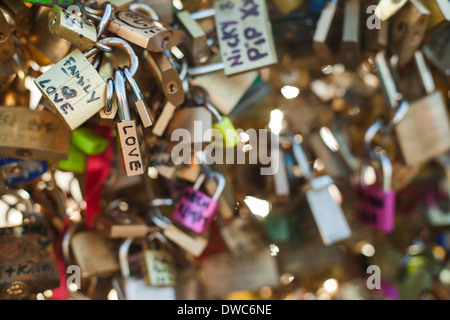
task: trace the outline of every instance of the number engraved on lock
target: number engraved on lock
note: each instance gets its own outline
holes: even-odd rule
[[[70,54],[51,68],[40,77],[34,80],[40,90],[62,116],[72,130],[77,128],[104,107],[106,90],[106,84],[94,68],[79,50],[75,50]]]
[[[140,175],[144,173],[143,163],[140,150],[139,145],[138,137],[136,129],[135,120],[122,122],[117,123],[117,128],[121,146],[122,152],[124,169],[128,177],[129,176]]]
[[[215,2],[214,6],[216,11],[215,19],[222,59],[225,65],[225,74],[229,75],[251,70],[274,64],[277,62],[271,29],[264,0],[243,0],[235,2],[228,0],[220,0]]]

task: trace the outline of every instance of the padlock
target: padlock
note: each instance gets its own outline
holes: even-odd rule
[[[415,52],[421,44],[424,38],[430,15],[430,11],[418,0],[410,0],[405,5],[396,15],[392,17],[392,21],[390,24],[391,31],[389,43],[389,49],[391,53],[397,55],[399,65],[406,65],[413,57]]]
[[[71,140],[74,145],[88,155],[97,155],[103,153],[107,148],[109,144],[108,140],[97,134],[90,129],[85,127],[81,127],[73,131],[71,136]]]
[[[219,137],[216,136],[215,144],[217,144],[222,147],[235,147],[239,140],[239,138],[233,125],[229,117],[223,116],[219,113],[217,109],[210,103],[209,98],[209,94],[204,88],[197,86],[190,86],[191,90],[198,92],[202,97],[203,103],[206,107],[217,120],[213,121],[212,128],[217,130],[221,133]]]
[[[186,49],[186,54],[191,63],[196,66],[205,63],[209,59],[210,55],[210,50],[208,46],[207,41],[206,33],[198,23],[191,15],[191,13],[185,10],[183,10],[176,13],[177,22],[181,29],[185,31],[185,36],[183,40],[183,45]]]
[[[206,174],[201,174],[194,185],[188,187],[175,208],[172,217],[186,227],[199,234],[205,233],[215,216],[219,205],[218,200],[225,186],[225,179],[223,175],[217,172],[211,172],[211,177],[214,177],[218,182],[217,188],[213,196],[211,197],[199,191],[199,189],[206,177]]]
[[[3,4],[1,6],[7,14],[11,16],[11,21],[13,21],[14,32],[19,36],[27,36],[31,30],[32,24],[32,16],[31,9],[21,0],[3,0]]]
[[[220,233],[225,243],[230,251],[233,255],[240,255],[254,252],[263,247],[267,244],[264,234],[257,223],[249,218],[234,217],[230,222],[223,221],[220,225]]]
[[[217,109],[222,114],[228,116],[238,104],[244,95],[258,78],[258,71],[251,71],[227,77],[223,71],[218,71],[212,73],[196,76],[191,80],[191,84],[193,85],[202,87],[209,93],[210,101]]]
[[[131,275],[128,254],[130,248],[134,240],[134,237],[129,237],[120,245],[119,253],[121,276],[120,281],[115,281],[117,282],[115,286],[119,294],[119,300],[175,300],[176,296],[174,288],[170,286],[164,287],[152,287],[147,285],[144,279]]]
[[[153,214],[151,218],[154,224],[159,227],[163,229],[163,235],[168,239],[179,246],[181,248],[195,257],[199,257],[205,249],[208,243],[208,239],[203,236],[199,235],[192,235],[185,232],[174,225],[170,219],[164,216],[158,207],[164,205],[165,205],[165,201],[160,201],[164,199],[156,199],[152,201],[153,210],[157,210],[160,211],[156,214]],[[173,200],[168,198],[167,205],[171,205],[173,202]]]
[[[27,108],[21,107],[0,107],[0,122],[3,124],[0,127],[0,151],[3,156],[24,159],[49,160],[47,161],[61,160],[66,158],[69,150],[70,132],[61,122],[57,115],[48,111],[32,111]]]
[[[56,63],[64,58],[70,51],[72,44],[68,41],[52,34],[48,26],[48,17],[51,11],[51,8],[41,7],[38,11],[35,18],[30,32],[27,38],[26,47],[30,53],[32,59],[41,66],[45,66]]]
[[[97,44],[97,31],[95,25],[90,21],[74,13],[70,13],[59,6],[54,6],[49,15],[49,28],[52,33],[71,42],[81,50],[90,50]]]
[[[0,299],[30,299],[35,294],[58,287],[60,282],[58,267],[53,245],[53,238],[50,232],[50,228],[42,214],[38,212],[33,208],[33,204],[29,194],[24,189],[12,190],[7,191],[6,195],[16,198],[25,209],[23,213],[23,223],[19,225],[0,228],[0,243],[1,247],[0,256]],[[15,208],[19,208],[18,204]]]
[[[116,241],[107,237],[94,230],[84,230],[84,226],[80,224],[73,224],[69,228],[64,236],[65,256],[66,264],[72,264],[72,261],[80,267],[81,275],[82,278],[98,277],[103,278],[109,277],[119,271],[120,267],[116,251]]]
[[[34,80],[39,89],[42,93],[58,112],[72,130],[76,129],[99,111],[105,104],[106,84],[85,56],[77,49],[71,53],[38,78]],[[109,45],[114,42],[108,41]]]
[[[320,58],[321,62],[329,64],[333,63],[335,59],[334,53],[336,50],[338,43],[337,44],[338,39],[341,39],[340,28],[339,6],[337,1],[329,1],[322,11],[316,25],[316,28],[313,37],[313,48],[316,55]]]
[[[143,52],[143,57],[147,65],[150,72],[162,90],[167,100],[175,106],[178,106],[184,103],[185,96],[184,93],[181,79],[173,65],[167,57],[163,53],[151,52]]]
[[[114,70],[114,83],[120,117],[121,121],[116,124],[117,135],[119,144],[122,151],[121,154],[124,171],[126,172],[127,176],[131,176],[144,174],[144,165],[141,153],[139,139],[136,127],[136,121],[131,119],[126,94],[125,83],[125,79],[121,68],[116,67]]]
[[[351,237],[351,230],[346,219],[343,211],[339,204],[333,198],[330,192],[329,188],[333,183],[333,179],[326,175],[318,177],[313,177],[314,172],[310,168],[306,154],[300,144],[296,142],[294,137],[291,137],[292,147],[295,158],[300,167],[303,175],[309,182],[309,188],[306,192],[306,196],[309,206],[322,238],[323,242],[327,246],[345,239]]]
[[[41,176],[47,171],[48,167],[46,161],[34,160],[25,160],[10,158],[0,158],[0,169],[1,175],[4,179],[7,186],[12,186],[16,184],[26,183],[35,179]]]
[[[128,10],[114,10],[111,19],[107,26],[107,30],[151,52],[161,52],[169,49],[174,46],[181,44],[184,36],[184,32],[174,28],[159,21],[151,19],[150,17],[139,12]]]
[[[11,59],[13,57],[15,50],[15,45],[13,36],[10,30],[10,27],[3,13],[0,10],[0,53],[1,51],[0,57],[0,61],[3,62],[3,61]]]
[[[199,106],[197,107],[188,107],[180,108],[175,111],[174,115],[169,124],[168,130],[166,132],[172,146],[172,150],[171,154],[174,154],[173,148],[183,149],[190,146],[194,148],[194,150],[204,150],[212,141],[212,133],[210,129],[212,128],[212,116],[210,111],[205,107]],[[183,158],[190,156],[183,153]],[[180,154],[175,152],[178,156]]]
[[[382,21],[388,20],[389,19],[397,13],[408,2],[408,0],[394,0],[396,1],[388,0],[380,0],[375,11],[376,16]]]
[[[156,287],[173,286],[176,284],[176,277],[175,262],[171,253],[167,248],[168,242],[161,233],[157,232],[148,235],[145,243],[144,244],[144,249],[142,253],[141,259],[144,266],[144,277],[147,285]]]
[[[232,2],[225,0],[219,0],[214,2],[214,7],[215,13],[214,17],[219,44],[221,57],[224,64],[224,71],[227,76],[261,68],[270,66],[277,63],[277,56],[274,44],[271,23],[269,19],[268,9],[264,0],[260,0]]]
[[[446,105],[441,92],[436,89],[432,75],[426,63],[421,51],[416,51],[414,55],[414,62],[417,68],[421,82],[425,89],[427,96],[410,103],[408,111],[403,119],[395,128],[395,132],[399,142],[404,160],[409,165],[419,164],[430,160],[450,150],[450,125]]]
[[[169,24],[173,24],[174,20],[174,8],[171,1],[169,0],[138,0],[137,3],[135,1],[131,6],[142,4],[144,4],[151,7],[157,14],[157,15],[161,21]]]
[[[359,0],[347,0],[344,5],[343,27],[342,36],[342,40],[340,46],[340,53],[341,61],[348,70],[355,72],[360,63],[360,18],[360,14],[361,8]]]
[[[356,216],[360,221],[374,229],[380,231],[387,233],[391,232],[394,228],[396,203],[396,195],[391,186],[392,176],[392,165],[388,157],[384,154],[378,153],[377,157],[380,162],[382,171],[382,183],[367,185],[365,181],[365,176],[367,168],[371,161],[364,161],[361,167],[361,182],[357,189],[356,199],[357,203],[355,208]]]
[[[150,230],[146,223],[139,215],[122,211],[121,207],[125,202],[119,199],[117,199],[109,204],[105,213],[94,217],[94,223],[96,230],[111,238],[123,238],[132,237],[143,238],[148,234]]]
[[[155,135],[159,137],[163,136],[164,133],[173,116],[175,112],[176,108],[170,101],[165,101],[164,105],[163,106],[162,111],[155,123],[154,128],[153,126],[152,133]]]
[[[134,102],[142,123],[145,128],[151,126],[153,123],[152,115],[146,104],[138,86],[129,69],[126,65],[123,69],[123,72],[130,87],[137,101]]]
[[[450,26],[448,26],[443,29],[436,32],[430,42],[426,44],[423,48],[423,52],[427,59],[439,72],[445,76],[447,76],[450,72]]]

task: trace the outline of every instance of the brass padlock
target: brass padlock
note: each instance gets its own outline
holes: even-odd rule
[[[148,286],[154,286],[158,287],[165,286],[174,286],[176,282],[176,277],[175,262],[171,252],[167,249],[168,241],[160,232],[150,233],[149,235],[144,243],[144,250],[141,256],[142,265],[144,266],[144,277]]]
[[[99,277],[109,277],[121,269],[118,259],[116,242],[112,239],[106,237],[98,232],[89,230],[82,230],[85,228],[80,224],[72,224],[64,235],[63,246],[64,257],[68,265],[74,263],[80,267],[82,278]]]
[[[81,50],[89,50],[93,48],[97,41],[97,31],[95,25],[90,21],[78,15],[69,13],[68,11],[58,6],[54,6],[49,15],[49,23],[48,27],[53,34],[69,41],[79,48]]]
[[[94,222],[96,230],[111,238],[121,238],[134,237],[143,238],[148,234],[150,229],[142,218],[137,214],[128,212],[121,209],[122,207],[128,208],[128,204],[119,199],[109,203],[106,214],[96,215],[94,218]]]
[[[33,295],[46,290],[53,289],[59,286],[60,280],[59,272],[56,257],[53,246],[53,238],[50,233],[50,229],[44,217],[33,209],[33,205],[29,194],[24,190],[20,189],[18,190],[8,190],[6,195],[16,198],[25,209],[23,213],[23,221],[22,225],[4,227],[0,229],[0,299],[18,299],[29,298]],[[19,209],[19,205],[15,205],[16,210]]]
[[[46,111],[32,111],[24,107],[0,107],[0,145],[0,152],[5,156],[14,158],[27,159],[46,160],[53,161],[66,159],[68,154],[70,139],[70,132],[67,127],[62,124],[58,116],[52,112]]]
[[[46,97],[72,130],[76,129],[99,111],[105,105],[106,83],[100,76],[95,69],[80,50],[76,49],[34,81],[42,93]]]
[[[183,31],[171,27],[159,21],[154,20],[143,14],[129,10],[117,10],[113,12],[110,22],[107,26],[107,30],[139,46],[152,52],[161,52],[169,49],[173,46],[181,44],[184,35]]]
[[[52,34],[48,26],[49,15],[51,11],[51,8],[41,7],[38,11],[34,20],[34,23],[27,38],[26,46],[33,60],[41,66],[45,66],[56,63],[64,58],[70,51],[72,44],[68,41]]]
[[[13,24],[14,32],[19,36],[27,36],[31,30],[32,24],[32,16],[31,9],[21,0],[3,0],[3,4],[0,5],[6,14],[11,16],[11,20]]]
[[[185,96],[184,93],[181,79],[176,70],[172,64],[166,56],[162,53],[144,52],[144,58],[151,73],[153,77],[161,88],[167,100],[175,106],[178,106],[184,103]]]

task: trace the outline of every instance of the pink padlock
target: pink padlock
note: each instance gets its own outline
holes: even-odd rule
[[[173,218],[189,229],[199,234],[202,234],[206,231],[213,220],[217,211],[219,205],[218,201],[220,196],[222,193],[225,186],[225,179],[223,175],[217,172],[211,172],[210,176],[216,178],[218,182],[216,190],[213,196],[211,197],[206,194],[199,191],[199,189],[206,178],[206,174],[202,173],[196,181],[193,187],[189,186],[181,198],[176,207],[173,214]]]
[[[383,179],[382,185],[378,184],[372,185],[366,185],[364,182],[364,174],[366,171],[367,161],[362,165],[361,182],[357,190],[356,211],[357,218],[362,222],[376,230],[388,233],[394,229],[394,225],[396,204],[396,195],[391,186],[392,176],[392,164],[388,157],[384,154],[379,154],[378,157],[381,164]]]

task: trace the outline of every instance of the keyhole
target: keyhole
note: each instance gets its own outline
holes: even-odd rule
[[[172,94],[176,92],[178,89],[178,84],[176,82],[172,81],[173,82],[169,82],[167,85],[168,92]]]

